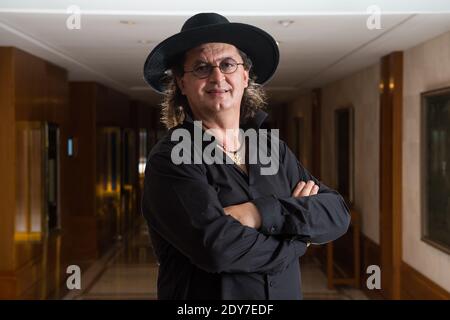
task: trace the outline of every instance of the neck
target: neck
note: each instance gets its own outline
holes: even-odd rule
[[[209,131],[216,139],[219,145],[220,145],[226,150],[237,150],[239,147],[239,121],[240,117],[239,110],[237,113],[232,110],[228,110],[231,112],[224,113],[226,112],[217,113],[210,117],[201,116],[197,117],[194,113],[195,120],[201,120],[204,129]]]

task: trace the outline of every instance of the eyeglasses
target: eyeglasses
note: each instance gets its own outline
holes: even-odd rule
[[[215,66],[208,63],[201,63],[197,65],[192,69],[194,70],[184,71],[186,73],[193,73],[193,75],[200,79],[203,79],[208,77],[211,75],[213,68],[219,68],[220,71],[224,74],[229,74],[234,73],[237,69],[239,64],[240,65],[244,65],[244,63],[239,63],[234,60],[235,59],[229,58],[225,58],[227,59],[222,60],[218,66]]]

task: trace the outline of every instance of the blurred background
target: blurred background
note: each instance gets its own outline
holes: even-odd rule
[[[333,243],[312,247],[301,261],[304,299],[450,299],[450,1],[230,1],[213,4],[205,1],[104,1],[61,1],[0,0],[0,299],[155,299],[158,267],[140,210],[146,156],[165,130],[159,120],[161,98],[143,82],[143,63],[150,50],[164,39],[178,32],[186,19],[197,12],[219,12],[231,21],[253,24],[267,31],[277,40],[281,55],[278,71],[266,88],[269,98],[267,127],[280,128],[280,135],[312,174],[341,193],[351,207],[352,223],[347,234]],[[81,288],[71,289],[68,285],[72,265],[80,266]]]

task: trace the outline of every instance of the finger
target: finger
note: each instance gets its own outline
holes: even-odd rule
[[[292,196],[294,197],[298,197],[299,195],[306,183],[304,181],[300,181],[295,187],[293,193],[292,191]]]
[[[314,185],[311,191],[310,195],[315,195],[317,194],[319,190],[319,186],[318,185]]]
[[[306,184],[304,181],[300,181],[295,188],[292,195],[294,196],[292,197],[299,197],[300,193]]]
[[[294,190],[293,195],[294,197],[298,197],[301,191],[304,187],[306,184],[306,182],[302,181],[300,181],[297,185],[295,189]]]
[[[314,181],[310,180],[311,181],[308,181],[303,189],[300,194],[301,197],[305,196],[309,196],[313,187],[314,187]]]

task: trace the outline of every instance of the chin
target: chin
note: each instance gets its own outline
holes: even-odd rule
[[[217,108],[218,111],[223,110],[221,111],[230,110],[234,109],[233,105],[231,104],[219,104]]]
[[[228,110],[233,108],[233,104],[230,103],[226,103],[218,101],[217,102],[211,103],[210,102],[207,106],[208,109],[216,111]]]

